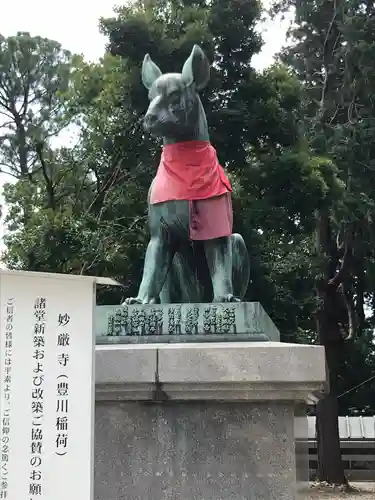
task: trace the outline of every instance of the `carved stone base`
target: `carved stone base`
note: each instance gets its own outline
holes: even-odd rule
[[[248,341],[280,341],[279,332],[270,318],[258,302],[250,303],[215,304],[187,304],[99,306],[96,308],[95,325],[97,344],[118,343],[158,343]]]

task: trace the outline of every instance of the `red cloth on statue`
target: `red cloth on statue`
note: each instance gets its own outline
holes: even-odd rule
[[[215,148],[207,141],[190,141],[173,144],[164,145],[161,158],[150,196],[150,204],[160,203],[172,200],[201,200],[219,196],[232,191],[231,184],[218,160]]]
[[[209,240],[228,236],[232,235],[233,218],[231,194],[228,192],[223,195],[207,199],[191,201],[189,201],[189,236],[191,240]]]

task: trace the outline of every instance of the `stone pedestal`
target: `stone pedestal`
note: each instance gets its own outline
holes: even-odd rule
[[[297,473],[294,432],[295,412],[305,400],[321,389],[325,381],[325,363],[323,347],[286,344],[275,342],[237,343],[97,346],[96,361],[95,500],[293,500],[297,498]]]

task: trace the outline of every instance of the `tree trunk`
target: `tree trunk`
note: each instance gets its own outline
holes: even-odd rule
[[[337,379],[337,371],[342,347],[339,345],[332,344],[325,346],[326,359],[329,381],[329,392],[322,400],[318,402],[316,409],[317,452],[318,456],[318,464],[317,477],[318,481],[324,482],[337,485],[347,485],[347,480],[345,476],[344,466],[341,455],[338,421]]]
[[[338,374],[344,341],[340,326],[346,323],[344,297],[333,278],[338,276],[339,258],[336,241],[333,237],[328,208],[322,208],[316,212],[316,220],[317,252],[321,260],[321,271],[320,280],[317,280],[317,302],[318,306],[316,320],[319,344],[324,346],[325,350],[329,391],[317,405],[316,412],[317,445],[318,459],[318,480],[330,484],[347,485],[341,454],[340,441],[338,423],[338,402],[337,398]]]

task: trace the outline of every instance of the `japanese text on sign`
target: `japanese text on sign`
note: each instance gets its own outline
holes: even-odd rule
[[[5,328],[5,338],[4,345],[0,347],[0,348],[4,350],[4,372],[1,374],[2,378],[4,397],[2,404],[3,408],[1,418],[1,461],[0,459],[1,468],[0,499],[8,499],[8,469],[9,457],[10,435],[11,413],[11,396],[12,374],[12,357],[13,327],[14,299],[11,298],[6,301],[5,312],[6,321]]]
[[[32,377],[31,404],[32,421],[31,430],[31,435],[29,493],[31,499],[42,495],[43,488],[42,481],[42,471],[43,433],[44,399],[44,369],[45,347],[45,338],[46,318],[47,314],[46,307],[46,298],[40,297],[35,300],[34,307],[34,315],[35,321],[33,329],[33,353],[34,365]]]
[[[57,347],[58,349],[57,360],[60,370],[57,379],[56,424],[56,455],[63,456],[67,454],[68,448],[68,422],[69,400],[69,378],[68,374],[69,352],[71,336],[69,332],[69,328],[70,316],[66,313],[60,313],[58,317],[57,326]]]

